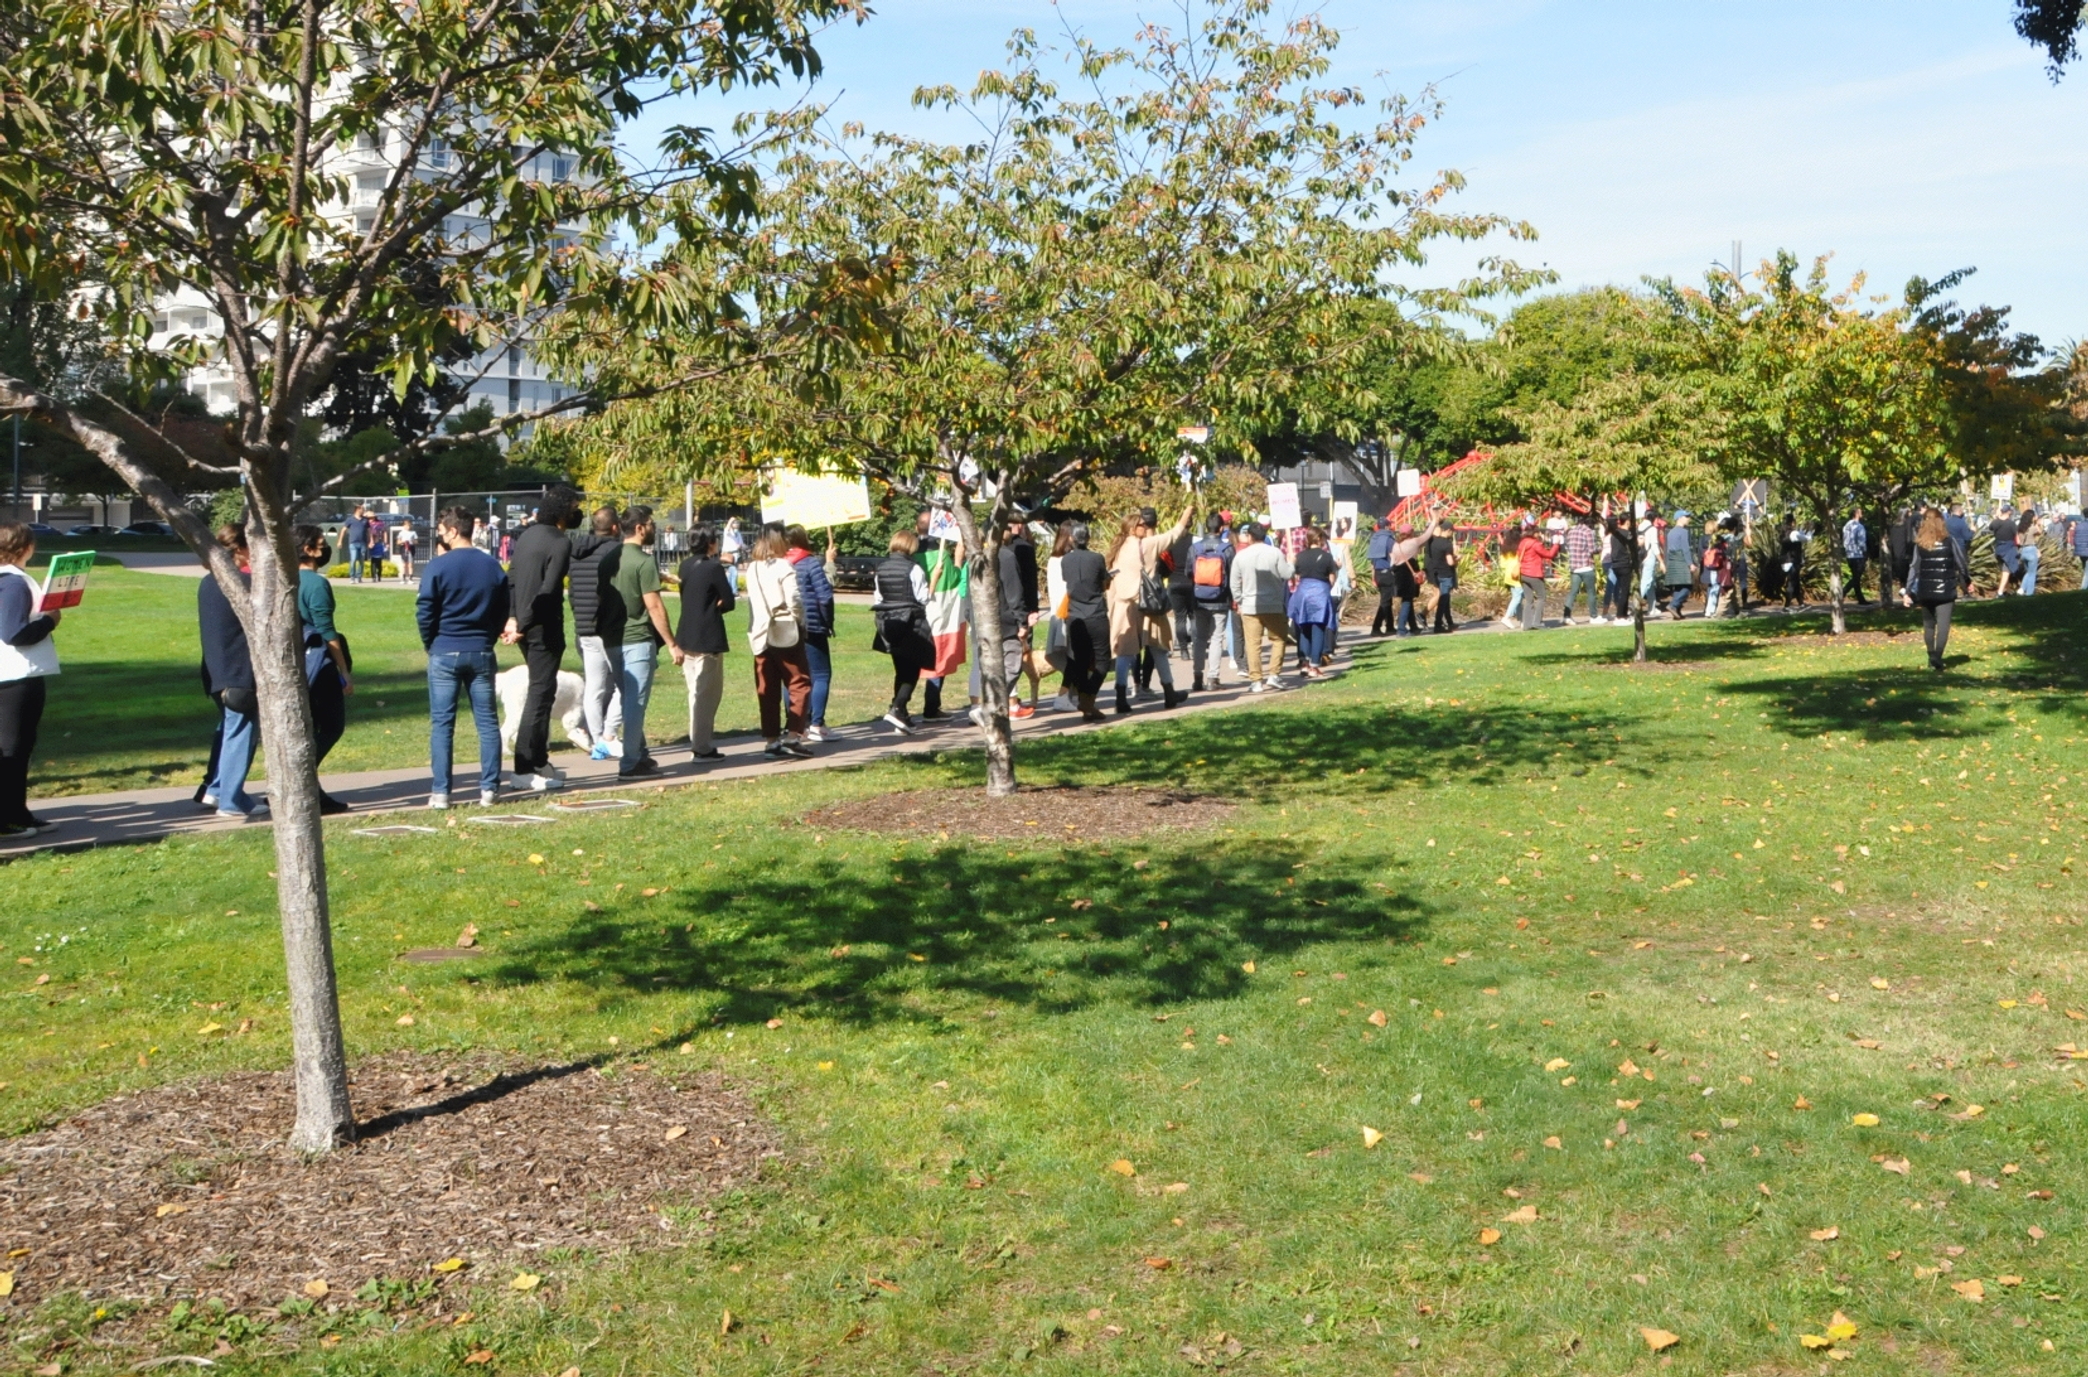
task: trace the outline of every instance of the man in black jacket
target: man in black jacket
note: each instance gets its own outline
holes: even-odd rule
[[[578,521],[578,495],[567,486],[549,488],[534,520],[517,535],[511,548],[509,567],[512,612],[503,641],[522,646],[530,680],[515,741],[513,766],[516,786],[544,791],[563,787],[563,776],[548,759],[550,721],[555,698],[557,673],[565,648],[565,582],[574,552],[565,532]]]
[[[207,573],[199,584],[198,609],[202,657],[201,672],[205,690],[222,711],[204,786],[197,800],[227,821],[244,821],[268,806],[247,793],[245,784],[259,740],[256,682],[246,632],[215,576]],[[244,578],[248,560],[244,529],[229,523],[218,531],[217,539],[238,561]]]

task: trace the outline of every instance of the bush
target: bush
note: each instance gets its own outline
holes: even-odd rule
[[[349,565],[345,562],[332,565],[326,572],[329,579],[347,579],[350,575]],[[387,578],[397,578],[400,574],[399,565],[388,560],[382,563],[381,576]],[[370,577],[367,571],[367,561],[365,577]]]

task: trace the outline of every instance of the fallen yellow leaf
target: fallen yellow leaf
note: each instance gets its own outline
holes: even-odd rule
[[[1807,1334],[1800,1334],[1800,1341],[1803,1347],[1812,1350],[1822,1349],[1831,1347],[1834,1341],[1821,1335]]]
[[[1839,1238],[1839,1226],[1829,1226],[1825,1228],[1811,1231],[1809,1237],[1815,1241],[1831,1241]]]
[[[1163,1193],[1170,1194],[1178,1194],[1187,1192],[1190,1188],[1187,1182],[1173,1182],[1163,1188]]]
[[[527,863],[531,865],[543,865],[545,857],[538,853],[533,853],[529,855]]]
[[[1523,1205],[1508,1214],[1501,1217],[1501,1222],[1524,1224],[1537,1222],[1541,1217],[1537,1208],[1531,1205]]]
[[[1373,1010],[1366,1020],[1374,1026],[1381,1028],[1387,1026],[1388,1018],[1383,1009]]]
[[[1128,1159],[1121,1158],[1109,1163],[1107,1170],[1125,1177],[1133,1177],[1137,1174],[1134,1164]]]
[[[1366,1149],[1374,1149],[1382,1140],[1384,1136],[1379,1130],[1369,1126],[1363,1126],[1361,1132]]]
[[[1253,961],[1247,961],[1242,963],[1241,968],[1243,972],[1251,975],[1256,972],[1256,963]]]
[[[1841,1342],[1855,1337],[1858,1332],[1858,1326],[1843,1313],[1837,1310],[1833,1315],[1826,1335],[1835,1342]]]
[[[1794,1102],[1793,1109],[1797,1111],[1805,1111],[1809,1110],[1813,1107],[1810,1101],[1801,1095]]]
[[[1556,1057],[1546,1062],[1544,1068],[1548,1073],[1566,1069],[1572,1064],[1566,1059]]]
[[[686,1135],[689,1129],[684,1125],[675,1125],[667,1129],[664,1135],[664,1141],[674,1141]]]
[[[1894,1159],[1888,1158],[1880,1162],[1882,1169],[1904,1176],[1909,1176],[1911,1171],[1911,1165],[1909,1160],[1905,1158]]]
[[[534,1290],[541,1283],[541,1275],[522,1272],[516,1275],[510,1282],[510,1288],[516,1291],[523,1292]]]
[[[1854,1125],[1861,1127],[1874,1127],[1879,1125],[1881,1121],[1878,1115],[1866,1112],[1853,1115],[1850,1122]]]
[[[471,1353],[462,1360],[465,1365],[484,1365],[489,1364],[493,1361],[495,1356],[491,1349],[480,1349]]]
[[[324,1279],[314,1279],[305,1283],[301,1289],[304,1295],[313,1299],[320,1299],[329,1294],[330,1287]]]
[[[1632,1111],[1640,1107],[1642,1100],[1638,1099],[1627,1100],[1619,1099],[1614,1102],[1619,1110]]]
[[[1879,990],[1890,990],[1890,981],[1883,978],[1873,977],[1870,982],[1872,987]]]
[[[1657,1328],[1641,1327],[1640,1332],[1648,1346],[1653,1352],[1660,1352],[1679,1343],[1680,1336],[1672,1332]]]
[[[1998,1285],[2011,1287],[2022,1285],[2023,1279],[2020,1275],[2003,1275],[1996,1278]]]
[[[1951,1289],[1965,1299],[1972,1302],[1982,1302],[1985,1297],[1984,1287],[1981,1281],[1975,1278],[1964,1281],[1950,1283]]]
[[[1499,1242],[1502,1237],[1501,1231],[1491,1227],[1484,1227],[1479,1231],[1478,1242],[1483,1246],[1491,1246]]]
[[[1562,1140],[1556,1135],[1547,1137],[1543,1141],[1543,1146],[1548,1149],[1555,1150],[1562,1150]]]
[[[464,1268],[467,1264],[461,1257],[453,1256],[443,1261],[431,1265],[431,1271],[444,1274],[453,1273]]]
[[[398,1026],[405,1027],[410,1027],[415,1026],[416,1021],[414,1016],[410,1014],[406,1014],[399,1017],[396,1021]]]
[[[171,1202],[162,1204],[157,1207],[155,1217],[160,1218],[187,1212],[189,1205]]]
[[[223,1031],[223,1025],[215,1021],[208,1021],[198,1029],[198,1035],[207,1035],[218,1032]]]
[[[0,1272],[0,1297],[12,1296],[14,1287],[14,1273],[10,1271]]]

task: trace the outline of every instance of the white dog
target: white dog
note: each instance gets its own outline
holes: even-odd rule
[[[584,751],[593,749],[594,741],[587,727],[583,699],[585,684],[581,674],[561,670],[558,674],[552,712],[555,719],[561,723],[569,739]],[[517,665],[497,675],[495,682],[503,751],[512,755],[529,681],[527,666]]]

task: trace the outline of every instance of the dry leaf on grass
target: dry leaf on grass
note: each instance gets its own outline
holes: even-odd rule
[[[313,1299],[321,1299],[328,1295],[330,1290],[329,1284],[324,1279],[315,1279],[305,1283],[301,1289],[304,1295]]]
[[[431,1265],[430,1270],[437,1273],[453,1273],[467,1266],[465,1259],[453,1256],[445,1260]]]
[[[1519,1224],[1536,1223],[1541,1217],[1536,1207],[1532,1205],[1523,1205],[1508,1214],[1501,1217],[1501,1222]]]
[[[1548,1073],[1555,1072],[1569,1068],[1571,1064],[1567,1059],[1554,1057],[1545,1063],[1544,1068]]]
[[[1171,1269],[1174,1265],[1172,1259],[1165,1257],[1147,1257],[1142,1259],[1143,1264],[1154,1271],[1163,1271]]]
[[[1906,1177],[1911,1175],[1911,1162],[1905,1158],[1892,1159],[1888,1158],[1880,1162],[1881,1169]]]
[[[1950,1283],[1951,1289],[1964,1299],[1971,1302],[1983,1302],[1985,1295],[1983,1283],[1977,1278],[1964,1281]]]
[[[1852,1115],[1851,1120],[1852,1125],[1860,1127],[1877,1127],[1881,1122],[1880,1117],[1874,1113],[1865,1112]]]
[[[510,1289],[520,1292],[527,1292],[536,1289],[540,1284],[542,1279],[540,1275],[526,1272],[519,1272],[509,1283]]]
[[[1373,1011],[1368,1017],[1367,1021],[1377,1028],[1385,1028],[1388,1023],[1388,1017],[1382,1009]]]
[[[1128,1178],[1136,1176],[1136,1169],[1134,1165],[1129,1159],[1119,1158],[1109,1164],[1107,1170],[1111,1172]]]
[[[494,1352],[488,1349],[480,1349],[469,1354],[462,1360],[465,1365],[488,1365],[494,1361]]]
[[[10,1271],[0,1272],[0,1298],[11,1296],[14,1289],[14,1273]]]
[[[1373,1149],[1382,1141],[1384,1136],[1381,1131],[1369,1126],[1363,1126],[1361,1131],[1365,1149]]]
[[[1650,1327],[1641,1327],[1639,1332],[1650,1349],[1655,1352],[1661,1352],[1680,1343],[1680,1336],[1667,1330]]]
[[[664,1141],[674,1141],[686,1135],[688,1131],[687,1125],[676,1124],[668,1128],[664,1135]]]
[[[1478,1240],[1482,1246],[1491,1246],[1499,1242],[1503,1235],[1500,1230],[1490,1227],[1484,1227],[1479,1231]]]
[[[1838,1226],[1829,1226],[1824,1228],[1811,1231],[1809,1236],[1812,1240],[1821,1242],[1832,1241],[1839,1238],[1839,1231]]]
[[[1543,1141],[1543,1146],[1548,1149],[1553,1150],[1563,1150],[1561,1138],[1556,1135],[1546,1137]]]

